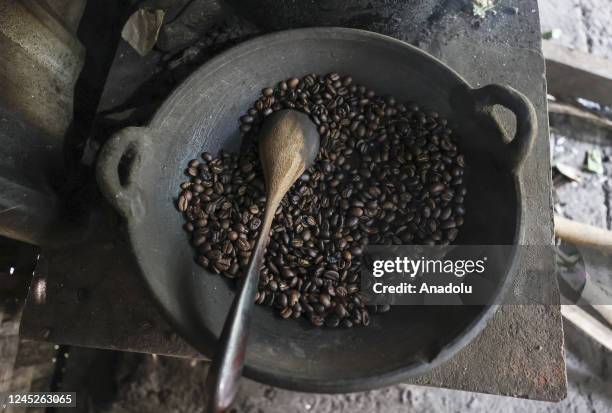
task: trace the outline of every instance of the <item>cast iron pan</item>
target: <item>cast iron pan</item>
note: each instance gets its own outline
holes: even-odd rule
[[[332,71],[347,74],[381,94],[392,94],[401,101],[413,101],[448,118],[460,137],[459,144],[468,164],[465,177],[468,188],[465,222],[456,244],[521,244],[524,230],[521,218],[521,198],[516,171],[528,152],[535,135],[536,118],[532,104],[521,94],[508,86],[490,85],[476,90],[447,66],[417,48],[385,36],[359,30],[338,28],[312,28],[274,33],[242,44],[209,61],[184,82],[167,100],[147,127],[125,129],[109,140],[100,151],[97,169],[99,186],[106,197],[124,218],[135,257],[152,294],[173,326],[200,352],[211,358],[233,295],[231,282],[196,266],[187,235],[182,228],[183,220],[175,205],[185,165],[204,151],[239,150],[238,118],[256,98],[263,87],[276,84],[280,80],[313,72],[324,74]],[[245,368],[245,376],[265,383],[294,390],[322,392],[349,392],[385,386],[422,373],[448,359],[473,339],[483,328],[496,309],[496,305],[443,307],[395,307],[388,313],[373,317],[369,328],[337,329],[315,329],[305,321],[283,320],[267,308],[256,306]],[[507,137],[489,112],[494,104],[505,106],[515,114],[517,126],[514,138]],[[515,257],[509,256],[495,286],[496,294],[502,294],[513,276]]]

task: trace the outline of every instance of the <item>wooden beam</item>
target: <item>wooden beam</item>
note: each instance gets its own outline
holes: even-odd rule
[[[597,115],[589,111],[570,105],[564,103],[552,102],[548,101],[549,117],[551,114],[577,118],[594,126],[600,128],[612,130],[612,120]]]
[[[612,351],[612,331],[606,326],[576,305],[561,305],[561,313],[564,317],[578,328],[605,347],[610,351]]]
[[[575,245],[588,247],[597,249],[607,253],[612,253],[612,232],[601,228],[571,220],[558,215],[554,215],[555,235],[560,238]]]
[[[612,61],[574,50],[561,46],[549,41],[543,41],[542,46],[543,53],[546,60],[546,76],[549,93],[556,96],[565,97],[583,98],[612,107]]]

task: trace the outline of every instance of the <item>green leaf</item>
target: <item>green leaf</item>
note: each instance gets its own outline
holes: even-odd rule
[[[494,9],[495,5],[493,0],[473,0],[473,15],[485,19],[487,11],[491,11]]]
[[[603,174],[604,173],[601,150],[598,148],[594,148],[587,151],[585,165],[585,169],[591,172],[599,174]]]
[[[561,29],[556,28],[542,33],[542,38],[546,40],[557,39],[561,38],[562,33]]]

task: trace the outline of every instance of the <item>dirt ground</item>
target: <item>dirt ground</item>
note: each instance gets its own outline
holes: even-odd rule
[[[608,0],[543,0],[539,2],[541,24],[543,32],[557,30],[559,34],[558,38],[549,40],[569,47],[601,57],[612,58],[612,3]]]

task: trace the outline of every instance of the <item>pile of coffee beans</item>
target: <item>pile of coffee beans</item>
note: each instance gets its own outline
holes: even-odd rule
[[[306,317],[314,326],[345,327],[370,324],[370,312],[386,312],[389,306],[367,306],[360,294],[360,258],[366,244],[447,244],[454,241],[463,222],[466,188],[463,183],[464,157],[460,154],[447,121],[434,112],[424,111],[414,104],[404,104],[389,96],[379,96],[372,90],[354,83],[350,77],[332,73],[325,76],[310,74],[300,79],[291,78],[265,90],[239,122],[243,145],[239,154],[220,153],[217,158],[208,153],[190,162],[186,171],[190,179],[181,185],[178,207],[187,220],[185,227],[197,252],[197,262],[207,269],[230,278],[240,277],[245,272],[260,229],[265,201],[264,182],[257,149],[258,133],[267,116],[278,110],[292,108],[309,114],[321,137],[321,148],[317,160],[292,187],[276,211],[264,265],[261,270],[257,303],[276,308],[282,318]]]

